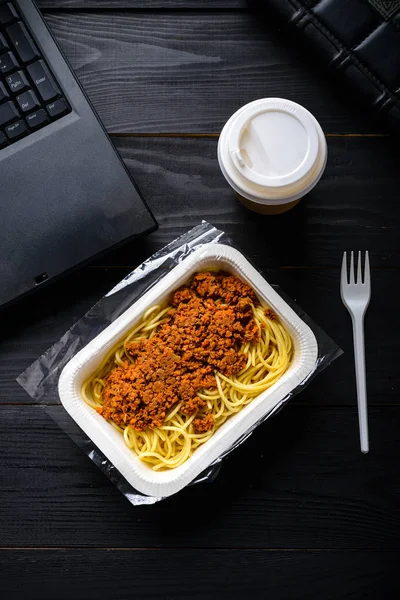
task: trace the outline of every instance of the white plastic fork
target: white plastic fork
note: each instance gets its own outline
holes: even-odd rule
[[[364,316],[370,300],[371,292],[369,256],[367,250],[365,257],[364,277],[362,280],[361,252],[358,252],[357,279],[355,278],[354,259],[354,253],[351,251],[350,268],[350,280],[348,280],[347,273],[347,254],[344,252],[342,263],[341,276],[341,297],[352,318],[354,348],[355,368],[357,388],[358,410],[361,452],[365,453],[369,452],[368,424],[367,407],[366,380],[364,333]]]

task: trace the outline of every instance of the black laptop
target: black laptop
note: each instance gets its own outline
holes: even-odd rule
[[[155,222],[93,108],[33,2],[29,0],[0,1],[0,210],[1,218],[0,241],[0,305],[4,305],[81,263],[127,240],[155,229]]]

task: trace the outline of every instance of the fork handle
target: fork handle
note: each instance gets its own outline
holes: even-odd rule
[[[358,410],[361,450],[364,454],[369,452],[368,424],[367,411],[366,379],[365,358],[364,331],[364,315],[357,315],[352,318],[353,326],[354,354],[355,360],[355,367],[357,390]]]

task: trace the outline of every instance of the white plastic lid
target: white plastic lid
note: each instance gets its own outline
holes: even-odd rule
[[[318,181],[325,167],[327,154],[325,137],[319,124],[310,112],[300,105],[291,101],[278,98],[270,98],[255,101],[239,109],[228,121],[221,134],[218,147],[218,157],[222,171],[231,186],[242,195],[258,203],[279,204],[290,202],[306,194]]]

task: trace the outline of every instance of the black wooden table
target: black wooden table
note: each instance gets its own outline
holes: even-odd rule
[[[400,418],[398,353],[400,244],[399,153],[397,143],[352,100],[272,23],[263,24],[246,10],[244,0],[41,0],[46,17],[159,222],[160,229],[143,241],[132,243],[2,314],[0,340],[0,596],[7,600],[167,598],[220,599],[398,599]],[[153,507],[132,507],[126,499],[17,384],[14,379],[102,295],[138,263],[204,218],[224,230],[272,281],[281,285],[342,347],[346,353],[282,411],[263,426],[225,462],[217,482],[195,486]],[[325,177],[305,201],[284,216],[264,218],[249,212],[236,201],[219,170],[216,158],[217,136],[228,117],[244,103],[265,96],[281,96],[300,102],[315,114],[327,134],[329,157]],[[371,454],[363,456],[359,448],[350,320],[339,298],[339,263],[344,249],[369,249],[372,263],[372,297],[366,327]]]

